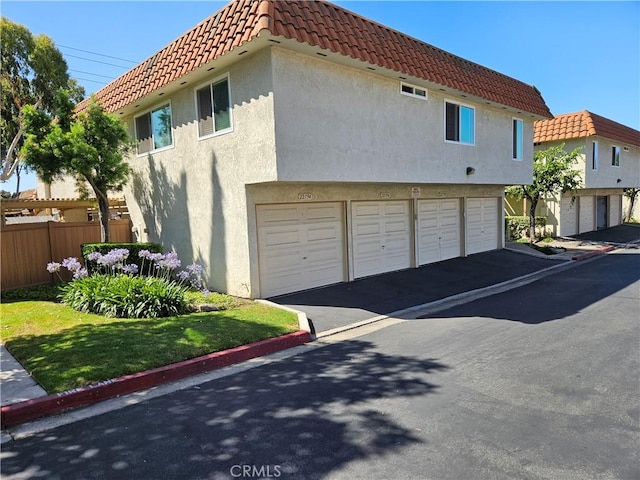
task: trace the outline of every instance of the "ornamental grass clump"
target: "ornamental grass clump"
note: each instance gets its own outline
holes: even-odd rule
[[[90,276],[77,259],[70,257],[60,263],[54,262],[47,265],[47,271],[59,274],[61,267],[67,268],[73,275],[73,280],[62,287],[61,302],[76,310],[108,317],[127,318],[153,318],[179,315],[188,312],[188,303],[185,298],[185,294],[190,288],[199,290],[208,295],[202,279],[202,267],[195,263],[188,266],[184,271],[175,272],[182,265],[175,251],[164,254],[141,250],[138,254],[143,263],[141,269],[135,263],[128,263],[130,251],[121,247],[104,254],[97,252],[90,253],[87,258],[96,265]],[[141,276],[140,271],[146,273]]]

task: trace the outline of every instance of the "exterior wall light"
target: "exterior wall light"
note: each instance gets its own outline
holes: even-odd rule
[[[475,168],[471,167],[467,167],[466,169],[466,173],[467,175],[471,175],[475,173]]]

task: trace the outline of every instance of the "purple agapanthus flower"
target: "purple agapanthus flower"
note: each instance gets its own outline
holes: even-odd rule
[[[49,273],[54,273],[59,272],[60,269],[62,265],[60,264],[62,263],[55,262],[51,262],[49,263],[48,263],[46,268]]]
[[[163,258],[158,261],[158,267],[162,268],[166,268],[172,270],[180,267],[181,263],[176,252],[168,252]]]
[[[82,266],[78,260],[74,257],[68,257],[62,261],[62,266],[66,268],[71,272],[75,272],[81,268],[82,268]]]
[[[134,274],[138,273],[138,266],[135,264],[132,264],[128,265],[124,265],[122,268],[122,272],[125,273],[130,274]]]
[[[93,252],[92,252],[87,256],[88,260],[93,261],[99,261],[99,260],[102,256],[102,255],[100,252],[96,251]]]
[[[83,278],[88,276],[88,272],[86,268],[83,267],[78,269],[73,272],[73,278],[76,279]]]

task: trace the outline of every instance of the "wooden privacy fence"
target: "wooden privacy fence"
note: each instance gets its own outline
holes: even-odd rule
[[[22,287],[48,283],[52,281],[52,275],[47,272],[46,267],[49,262],[59,262],[68,257],[75,257],[82,261],[81,256],[81,243],[100,243],[100,222],[79,222],[75,223],[53,222],[41,223],[7,225],[3,226],[0,237],[1,247],[0,267],[1,271],[1,290],[5,290]],[[110,220],[110,234],[112,242],[131,242],[131,221],[127,220]]]

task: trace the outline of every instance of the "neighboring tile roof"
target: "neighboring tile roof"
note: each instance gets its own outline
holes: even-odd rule
[[[106,109],[113,112],[128,105],[252,39],[265,29],[274,36],[298,41],[404,74],[413,76],[503,105],[544,117],[550,118],[551,114],[539,91],[534,87],[444,51],[324,1],[234,0],[215,14],[205,20],[145,61],[94,94]],[[86,106],[86,100],[79,105],[80,110]]]
[[[534,143],[538,143],[593,136],[597,136],[633,145],[640,147],[640,131],[631,128],[585,110],[580,112],[558,115],[551,119],[534,122]]]

